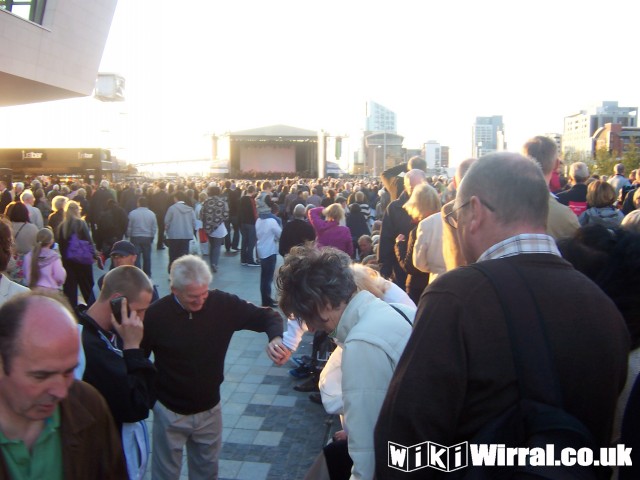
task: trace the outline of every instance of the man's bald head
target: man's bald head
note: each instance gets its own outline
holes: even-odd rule
[[[79,348],[78,327],[71,309],[64,297],[39,291],[34,291],[14,296],[0,308],[0,356],[5,374],[9,374],[12,360],[20,353],[28,338],[30,348],[55,344],[59,342],[73,341]]]

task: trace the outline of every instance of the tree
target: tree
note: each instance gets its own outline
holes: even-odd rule
[[[595,152],[594,158],[588,165],[592,174],[605,175],[609,176],[612,175],[613,169],[616,164],[620,163],[618,154],[616,151],[610,152],[605,148],[598,148]]]
[[[621,162],[625,167],[625,171],[627,175],[633,170],[640,168],[640,150],[637,145],[635,137],[631,137],[628,146],[626,150],[622,156]]]

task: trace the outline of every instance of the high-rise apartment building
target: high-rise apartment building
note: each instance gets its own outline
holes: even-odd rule
[[[502,116],[492,116],[488,117],[476,117],[476,121],[472,128],[472,156],[478,158],[482,156],[493,152],[506,150],[507,145],[505,132]]]
[[[608,123],[621,125],[623,127],[635,127],[639,125],[637,123],[638,107],[619,107],[617,101],[605,101],[600,105],[594,106],[564,118],[564,131],[562,141],[562,150],[563,154],[570,153],[580,153],[590,157],[594,151],[594,135],[598,129],[603,127]]]
[[[396,119],[396,114],[389,109],[373,101],[367,101],[367,108],[366,125],[365,130],[368,132],[380,132],[395,133],[397,132]]]

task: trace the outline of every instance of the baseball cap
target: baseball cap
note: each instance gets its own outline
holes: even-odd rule
[[[131,243],[127,241],[122,240],[114,243],[111,250],[110,255],[119,255],[124,256],[135,255],[137,254],[135,246]]]

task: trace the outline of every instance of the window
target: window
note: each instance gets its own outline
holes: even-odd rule
[[[0,8],[37,24],[42,24],[45,8],[46,0],[0,0]]]

